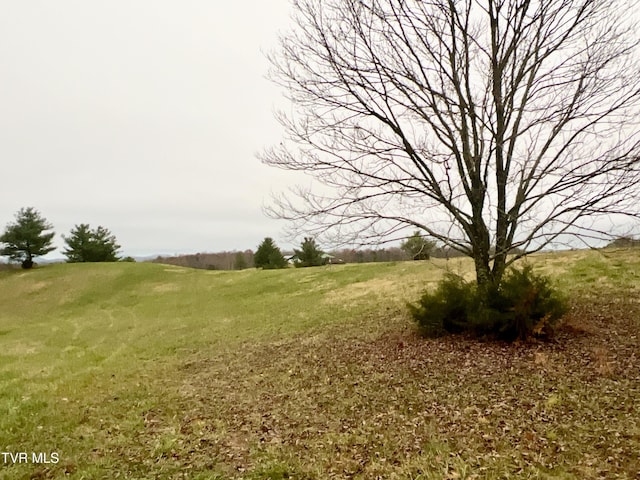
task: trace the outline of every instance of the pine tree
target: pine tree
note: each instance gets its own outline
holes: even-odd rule
[[[301,267],[317,266],[325,264],[324,263],[323,253],[318,247],[314,239],[310,237],[305,237],[300,250],[294,250],[294,253],[297,258],[296,267]]]
[[[86,262],[112,262],[118,260],[117,252],[120,247],[116,242],[116,237],[107,229],[101,226],[91,231],[89,224],[76,225],[71,231],[69,237],[62,236],[68,246],[63,253],[67,258],[67,262],[71,263]]]
[[[33,257],[45,255],[56,249],[51,245],[55,232],[45,233],[46,230],[50,230],[54,227],[46,221],[37,210],[31,207],[27,208],[23,208],[15,215],[16,221],[12,224],[8,224],[2,236],[0,236],[0,243],[4,243],[5,247],[0,250],[0,255],[7,256],[12,260],[21,261],[22,268],[29,269],[33,267]]]
[[[254,256],[254,263],[256,268],[273,269],[285,268],[287,266],[287,262],[272,238],[266,237],[258,247]]]
[[[425,260],[430,258],[430,255],[435,246],[435,242],[432,241],[421,235],[419,231],[416,230],[406,241],[401,244],[401,249],[405,251],[413,260]]]

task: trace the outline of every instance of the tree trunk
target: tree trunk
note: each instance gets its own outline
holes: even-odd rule
[[[274,217],[292,221],[294,233],[364,245],[386,240],[411,227],[474,259],[478,285],[499,285],[508,265],[527,254],[576,236],[583,242],[610,237],[597,226],[627,215],[635,223],[623,226],[631,230],[640,216],[639,169],[640,79],[637,33],[628,16],[628,2],[593,0],[568,1],[490,0],[482,2],[443,0],[428,2],[348,0],[294,1],[296,28],[281,39],[281,53],[272,55],[272,79],[287,89],[295,109],[278,117],[286,132],[285,141],[259,155],[267,165],[310,174],[323,188],[315,193],[305,188],[293,189],[294,198],[279,195],[268,211]]]

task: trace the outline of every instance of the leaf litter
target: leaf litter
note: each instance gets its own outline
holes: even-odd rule
[[[270,343],[248,342],[236,350],[197,353],[180,367],[181,384],[176,385],[174,375],[167,389],[174,389],[178,403],[170,413],[159,408],[143,433],[143,443],[156,445],[174,421],[178,427],[165,455],[156,456],[156,469],[170,458],[176,469],[219,472],[222,478],[368,479],[373,478],[638,478],[640,474],[640,350],[638,343],[640,305],[629,297],[608,300],[603,296],[576,299],[553,341],[507,344],[457,336],[427,340],[418,335],[406,315],[391,311],[385,316],[368,318],[357,324]],[[380,334],[367,335],[362,332],[369,327]]]

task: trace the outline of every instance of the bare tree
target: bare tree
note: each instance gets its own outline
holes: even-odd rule
[[[285,88],[295,113],[278,116],[287,133],[285,141],[260,155],[265,164],[312,174],[320,185],[319,190],[299,189],[278,198],[270,211],[315,235],[332,232],[344,239],[363,242],[396,236],[414,226],[474,259],[478,283],[499,282],[507,266],[522,256],[573,235],[592,239],[606,233],[601,218],[638,217],[640,165],[640,71],[638,63],[638,35],[628,13],[637,10],[639,1],[581,0],[293,0],[295,28],[281,39],[281,49],[271,57],[273,79]]]

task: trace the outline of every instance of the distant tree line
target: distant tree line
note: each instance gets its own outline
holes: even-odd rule
[[[452,251],[437,247],[434,242],[416,231],[398,247],[371,249],[347,249],[324,252],[312,237],[305,237],[299,248],[289,252],[283,252],[270,237],[266,237],[257,248],[255,253],[251,250],[157,257],[151,262],[194,268],[214,270],[240,270],[248,268],[277,269],[292,265],[296,267],[308,267],[334,263],[355,263],[401,261],[406,260],[423,260],[433,257],[447,257],[457,255]],[[19,262],[24,269],[33,268],[35,257],[43,256],[55,250],[53,243],[54,236],[53,227],[36,209],[29,207],[20,210],[16,213],[14,222],[7,225],[5,231],[0,237],[0,255],[8,257],[12,261]],[[117,254],[121,247],[116,238],[107,228],[100,226],[93,228],[88,224],[81,223],[74,226],[68,235],[61,235],[67,247],[62,251],[68,263],[89,262],[111,262],[121,260],[134,261],[131,257],[121,258]]]
[[[640,239],[636,239],[630,236],[622,236],[610,242],[607,246],[607,248],[625,248],[640,247]]]
[[[254,254],[252,250],[246,250],[244,251],[226,251],[215,253],[200,253],[184,255],[166,256],[158,256],[150,262],[192,268],[212,270],[240,270],[254,267]]]
[[[19,210],[15,215],[15,221],[8,224],[0,238],[0,242],[3,246],[0,250],[0,255],[8,257],[10,261],[19,262],[24,269],[30,269],[35,265],[34,258],[45,255],[55,250],[53,243],[55,233],[52,225],[43,217],[41,213],[32,207],[27,207]],[[69,263],[86,262],[111,262],[120,260],[118,253],[120,246],[117,242],[115,237],[107,228],[100,226],[92,230],[88,224],[79,224],[74,227],[68,236],[62,236],[67,246],[63,252]],[[129,256],[126,260],[130,260]]]
[[[305,237],[299,248],[289,252],[282,252],[271,237],[266,237],[257,248],[255,253],[250,249],[242,251],[225,251],[217,253],[200,253],[189,255],[159,256],[151,262],[201,269],[218,270],[241,270],[249,268],[276,269],[290,266],[307,267],[336,263],[360,263],[423,260],[431,258],[452,258],[462,255],[451,248],[438,246],[434,240],[416,231],[397,247],[358,249],[341,249],[324,252],[312,237]],[[45,255],[56,249],[52,244],[55,234],[52,226],[34,207],[21,208],[16,214],[14,223],[8,223],[0,239],[0,256],[6,256],[12,261],[19,262],[23,268],[28,269],[34,267],[34,258]],[[120,258],[118,252],[121,247],[112,233],[102,225],[92,229],[89,224],[82,223],[74,226],[68,236],[62,235],[66,245],[63,253],[68,263],[93,262],[133,261],[132,257]],[[623,235],[606,246],[627,248],[640,246],[640,240]]]
[[[323,251],[312,237],[305,237],[298,248],[288,251],[282,251],[271,237],[265,237],[256,250],[234,251],[226,251],[215,253],[204,253],[170,256],[159,256],[151,262],[193,268],[216,270],[241,270],[246,268],[277,269],[293,266],[298,267],[305,267],[339,263],[362,263],[416,260],[424,260],[431,257],[440,258],[452,258],[462,254],[450,249],[436,246],[435,242],[423,236],[418,231],[409,237],[398,247],[359,249],[343,249]]]

